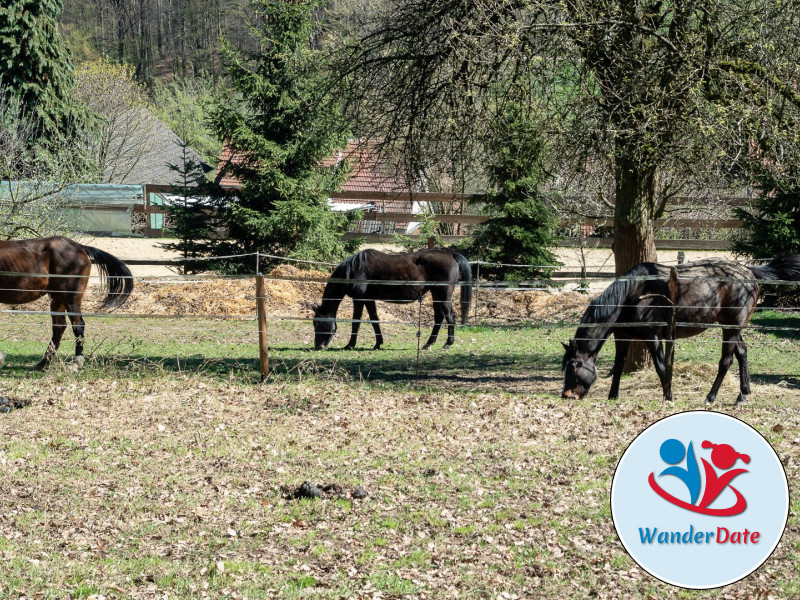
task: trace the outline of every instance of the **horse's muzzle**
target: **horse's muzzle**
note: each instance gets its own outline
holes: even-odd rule
[[[586,389],[582,386],[579,385],[571,389],[567,389],[565,388],[562,392],[562,399],[575,399],[580,400],[588,393],[588,389]]]

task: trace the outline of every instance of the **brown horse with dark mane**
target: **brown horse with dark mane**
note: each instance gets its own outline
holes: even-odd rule
[[[101,307],[105,309],[119,307],[127,300],[133,290],[133,281],[131,273],[127,266],[114,256],[96,248],[82,245],[66,237],[50,237],[15,241],[0,241],[0,303],[15,305],[29,303],[49,293],[52,322],[52,338],[42,359],[34,368],[45,369],[56,354],[69,317],[76,340],[73,367],[78,368],[84,363],[84,320],[81,314],[81,306],[92,264],[97,266],[106,285],[106,294]]]
[[[346,295],[353,299],[352,337],[344,349],[353,349],[356,343],[361,317],[366,307],[376,336],[375,350],[379,349],[383,342],[375,301],[386,301],[396,303],[409,303],[419,300],[430,291],[433,301],[434,323],[432,333],[423,348],[428,349],[435,342],[443,321],[448,324],[448,337],[444,349],[449,348],[454,342],[455,317],[451,300],[455,286],[461,278],[461,322],[466,323],[471,300],[471,267],[466,258],[457,252],[441,249],[432,249],[403,254],[387,254],[370,249],[356,253],[336,266],[324,290],[322,303],[315,308],[313,321],[315,333],[315,348],[319,350],[327,347],[336,332],[336,316],[340,304]]]
[[[609,394],[610,400],[618,397],[621,376],[631,340],[644,341],[651,355],[665,395],[668,400],[663,340],[667,334],[667,323],[672,312],[669,287],[670,267],[655,263],[641,263],[612,283],[601,296],[592,301],[583,316],[574,338],[566,346],[561,368],[564,373],[563,398],[581,398],[586,395],[597,377],[595,361],[606,340],[614,333],[616,351]],[[745,402],[750,386],[747,347],[741,332],[752,316],[759,297],[758,280],[800,281],[800,254],[783,254],[762,266],[745,266],[735,262],[718,259],[708,259],[677,266],[677,285],[675,306],[676,338],[684,338],[699,334],[715,322],[721,326],[723,342],[717,375],[706,398],[707,404],[714,401],[724,378],[735,357],[739,365],[740,389],[735,405]]]

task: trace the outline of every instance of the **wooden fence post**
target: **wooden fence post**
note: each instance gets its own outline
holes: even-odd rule
[[[474,323],[477,325],[478,321],[479,291],[480,291],[480,279],[481,275],[480,273],[481,261],[477,262],[476,276],[474,281],[475,289],[475,298],[474,319]]]
[[[672,400],[672,385],[674,369],[674,350],[676,335],[677,271],[675,267],[670,268],[669,290],[671,307],[669,312],[668,331],[664,341],[665,351],[665,363],[664,368],[665,372],[664,395],[665,400]]]
[[[264,278],[263,274],[258,273],[256,277],[256,289],[257,317],[259,340],[260,368],[261,374],[261,382],[265,381],[269,374],[268,349],[268,338],[265,301],[265,291]]]

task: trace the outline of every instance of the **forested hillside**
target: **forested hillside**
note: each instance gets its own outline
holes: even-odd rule
[[[77,62],[103,57],[134,66],[137,79],[151,87],[155,81],[176,77],[180,78],[209,77],[216,79],[223,75],[223,66],[220,57],[220,36],[225,37],[234,47],[256,50],[248,25],[248,19],[255,16],[248,0],[70,0],[65,2],[60,20],[62,32]],[[360,14],[379,3],[360,0],[336,0],[328,3],[315,15],[318,22],[323,22],[324,35],[340,38],[346,35]]]
[[[62,31],[78,62],[102,56],[135,66],[137,79],[145,83],[174,74],[182,77],[203,76],[219,76],[222,71],[219,55],[219,35],[223,34],[238,46],[246,45],[250,39],[247,33],[246,16],[248,0],[72,0],[65,2],[61,20]]]

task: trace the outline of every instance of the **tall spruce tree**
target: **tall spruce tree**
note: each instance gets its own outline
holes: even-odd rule
[[[177,176],[179,183],[167,208],[171,223],[169,229],[178,241],[161,244],[164,248],[179,252],[183,260],[180,270],[183,275],[215,269],[218,265],[213,261],[192,259],[203,259],[214,254],[216,249],[222,242],[218,232],[223,226],[225,195],[222,189],[216,184],[206,180],[202,163],[196,159],[191,151],[192,144],[190,140],[184,138],[177,141],[181,151],[181,162],[168,166]]]
[[[81,113],[74,99],[73,67],[70,55],[59,33],[58,18],[62,9],[62,0],[4,0],[0,6],[0,83],[7,88],[20,99],[24,112],[35,116],[39,145],[54,148],[61,139],[72,134],[80,124]]]
[[[345,170],[339,167],[321,168],[320,161],[345,145],[346,140],[336,103],[326,91],[323,53],[313,47],[314,25],[311,13],[322,4],[322,0],[287,2],[280,0],[253,0],[250,6],[254,15],[251,29],[257,38],[258,53],[248,53],[223,40],[223,53],[227,63],[230,85],[212,111],[211,122],[216,133],[239,157],[224,168],[242,183],[241,196],[230,205],[228,230],[235,247],[229,250],[241,252],[263,251],[268,254],[315,260],[335,261],[353,250],[352,244],[341,243],[338,236],[346,230],[348,218],[329,211],[326,200],[345,178]]]
[[[492,219],[478,228],[468,251],[471,257],[494,263],[482,267],[482,275],[510,280],[534,279],[549,275],[557,263],[555,255],[549,250],[556,244],[555,231],[557,216],[552,208],[547,205],[540,190],[546,178],[544,166],[546,151],[544,136],[530,106],[510,101],[491,123],[487,148],[490,159],[487,171],[495,191],[487,200],[485,211]],[[518,267],[510,267],[505,265],[527,265]]]
[[[758,183],[761,194],[749,208],[735,208],[736,217],[743,221],[741,235],[734,242],[734,251],[759,259],[771,258],[783,252],[800,253],[800,187],[797,183],[797,177],[782,177],[765,168],[758,176]]]

